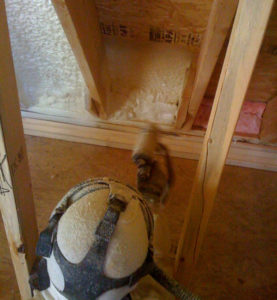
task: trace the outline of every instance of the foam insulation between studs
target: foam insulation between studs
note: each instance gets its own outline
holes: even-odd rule
[[[50,0],[6,0],[6,6],[15,70],[21,105],[26,108],[34,106],[44,108],[52,108],[66,111],[81,112],[85,110],[85,101],[88,96],[88,91],[77,63],[52,4]]]
[[[105,42],[109,69],[109,73],[111,78],[111,89],[109,95],[109,111],[111,118],[117,120],[121,119],[126,120],[144,120],[168,124],[174,123],[174,119],[177,109],[178,104],[181,99],[183,88],[185,83],[191,60],[191,54],[182,47],[150,42],[144,42],[144,43],[111,38],[107,38]]]
[[[69,112],[75,119],[95,118],[85,110],[85,104],[89,97],[88,91],[76,60],[52,4],[50,0],[6,0],[7,13],[15,68],[21,106],[32,111],[64,116]],[[105,43],[111,87],[107,99],[109,116],[112,121],[131,120],[143,120],[166,124],[173,124],[182,92],[190,62],[190,54],[183,47],[152,42],[141,43],[134,41],[125,41],[118,39],[105,39]]]

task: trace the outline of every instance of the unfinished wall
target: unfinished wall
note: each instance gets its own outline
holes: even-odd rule
[[[85,110],[85,102],[88,97],[88,92],[76,61],[50,0],[39,0],[34,2],[30,0],[7,0],[7,9],[11,40],[20,99],[23,108],[40,112],[60,115],[64,112],[72,112],[76,118],[86,118],[90,115]],[[105,38],[105,45],[109,68],[109,74],[111,78],[111,88],[108,93],[107,99],[109,116],[112,121],[133,120],[148,120],[161,123],[174,124],[174,119],[180,99],[190,62],[190,52],[185,49],[188,45],[142,41],[121,40],[116,37]],[[203,31],[202,19],[197,31]],[[206,4],[202,5],[206,11],[210,5]],[[179,14],[174,13],[176,19],[180,18]],[[163,15],[168,10],[163,7]],[[197,46],[196,39],[193,45]]]
[[[99,17],[99,23],[104,39],[111,82],[111,86],[107,96],[109,119],[113,121],[138,120],[148,120],[160,123],[174,125],[177,107],[187,75],[190,64],[190,52],[197,52],[206,26],[212,1],[195,0],[149,1],[122,0],[116,1],[95,1]],[[90,113],[85,110],[85,103],[89,98],[88,92],[76,61],[50,0],[6,0],[8,17],[13,54],[21,104],[26,109],[57,115],[62,115],[68,113],[76,119],[96,120]],[[277,94],[277,58],[276,54],[277,12],[277,2],[273,10],[263,44],[246,98],[249,101],[267,101]],[[205,97],[213,99],[224,56],[223,50]]]

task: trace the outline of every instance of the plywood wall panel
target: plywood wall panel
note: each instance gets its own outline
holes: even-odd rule
[[[209,14],[213,0],[159,0],[149,1],[121,0],[117,1],[109,0],[105,1],[95,0],[98,12],[101,29],[103,34],[107,36],[116,36],[128,39],[135,39],[139,41],[149,41],[162,42],[174,44],[182,44],[194,50],[198,51],[207,23]]]

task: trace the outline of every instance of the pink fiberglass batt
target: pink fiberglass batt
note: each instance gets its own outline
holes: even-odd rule
[[[235,131],[236,134],[251,135],[258,135],[260,131],[262,116],[266,106],[266,104],[261,102],[257,102],[245,101],[243,105]],[[210,99],[204,99],[200,107],[198,112],[193,126],[198,128],[202,128],[206,129],[208,124],[210,114],[212,107],[213,101]]]

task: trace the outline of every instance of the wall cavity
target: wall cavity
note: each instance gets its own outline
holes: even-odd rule
[[[54,109],[66,111],[77,112],[84,111],[85,101],[88,96],[88,91],[77,63],[52,4],[50,0],[6,0],[6,5],[10,35],[15,69],[20,101],[23,108],[28,108],[37,107],[45,109]]]

